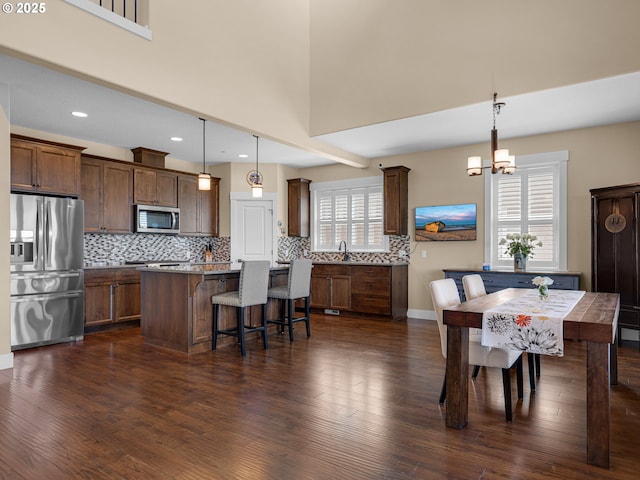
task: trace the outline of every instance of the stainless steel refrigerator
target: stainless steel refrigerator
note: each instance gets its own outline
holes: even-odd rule
[[[11,345],[13,350],[82,339],[84,330],[83,218],[83,202],[79,200],[31,195],[10,194],[10,245]]]

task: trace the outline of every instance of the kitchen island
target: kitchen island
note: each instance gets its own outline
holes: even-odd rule
[[[212,310],[211,297],[216,294],[238,290],[240,270],[239,266],[227,263],[212,263],[140,268],[141,276],[141,333],[146,343],[190,354],[211,350],[212,330]],[[288,268],[284,266],[270,268],[270,287],[287,284]],[[235,309],[223,308],[220,317],[220,328],[233,328],[236,324]],[[247,321],[256,326],[261,320],[261,307],[248,307]],[[280,300],[269,300],[267,312],[269,318],[273,319],[279,315]],[[233,337],[218,337],[218,347],[235,342]]]

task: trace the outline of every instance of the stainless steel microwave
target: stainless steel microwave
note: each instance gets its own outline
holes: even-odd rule
[[[180,234],[180,208],[149,205],[138,205],[135,205],[135,231],[139,233],[153,233],[176,234]]]

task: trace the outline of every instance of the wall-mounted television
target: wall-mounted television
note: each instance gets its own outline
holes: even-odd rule
[[[461,241],[476,240],[477,232],[476,204],[455,204],[451,205],[423,206],[415,208],[415,241]]]

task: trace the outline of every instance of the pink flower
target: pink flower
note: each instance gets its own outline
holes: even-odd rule
[[[518,315],[515,321],[518,326],[521,327],[525,327],[530,325],[531,321],[531,316],[527,315]]]

